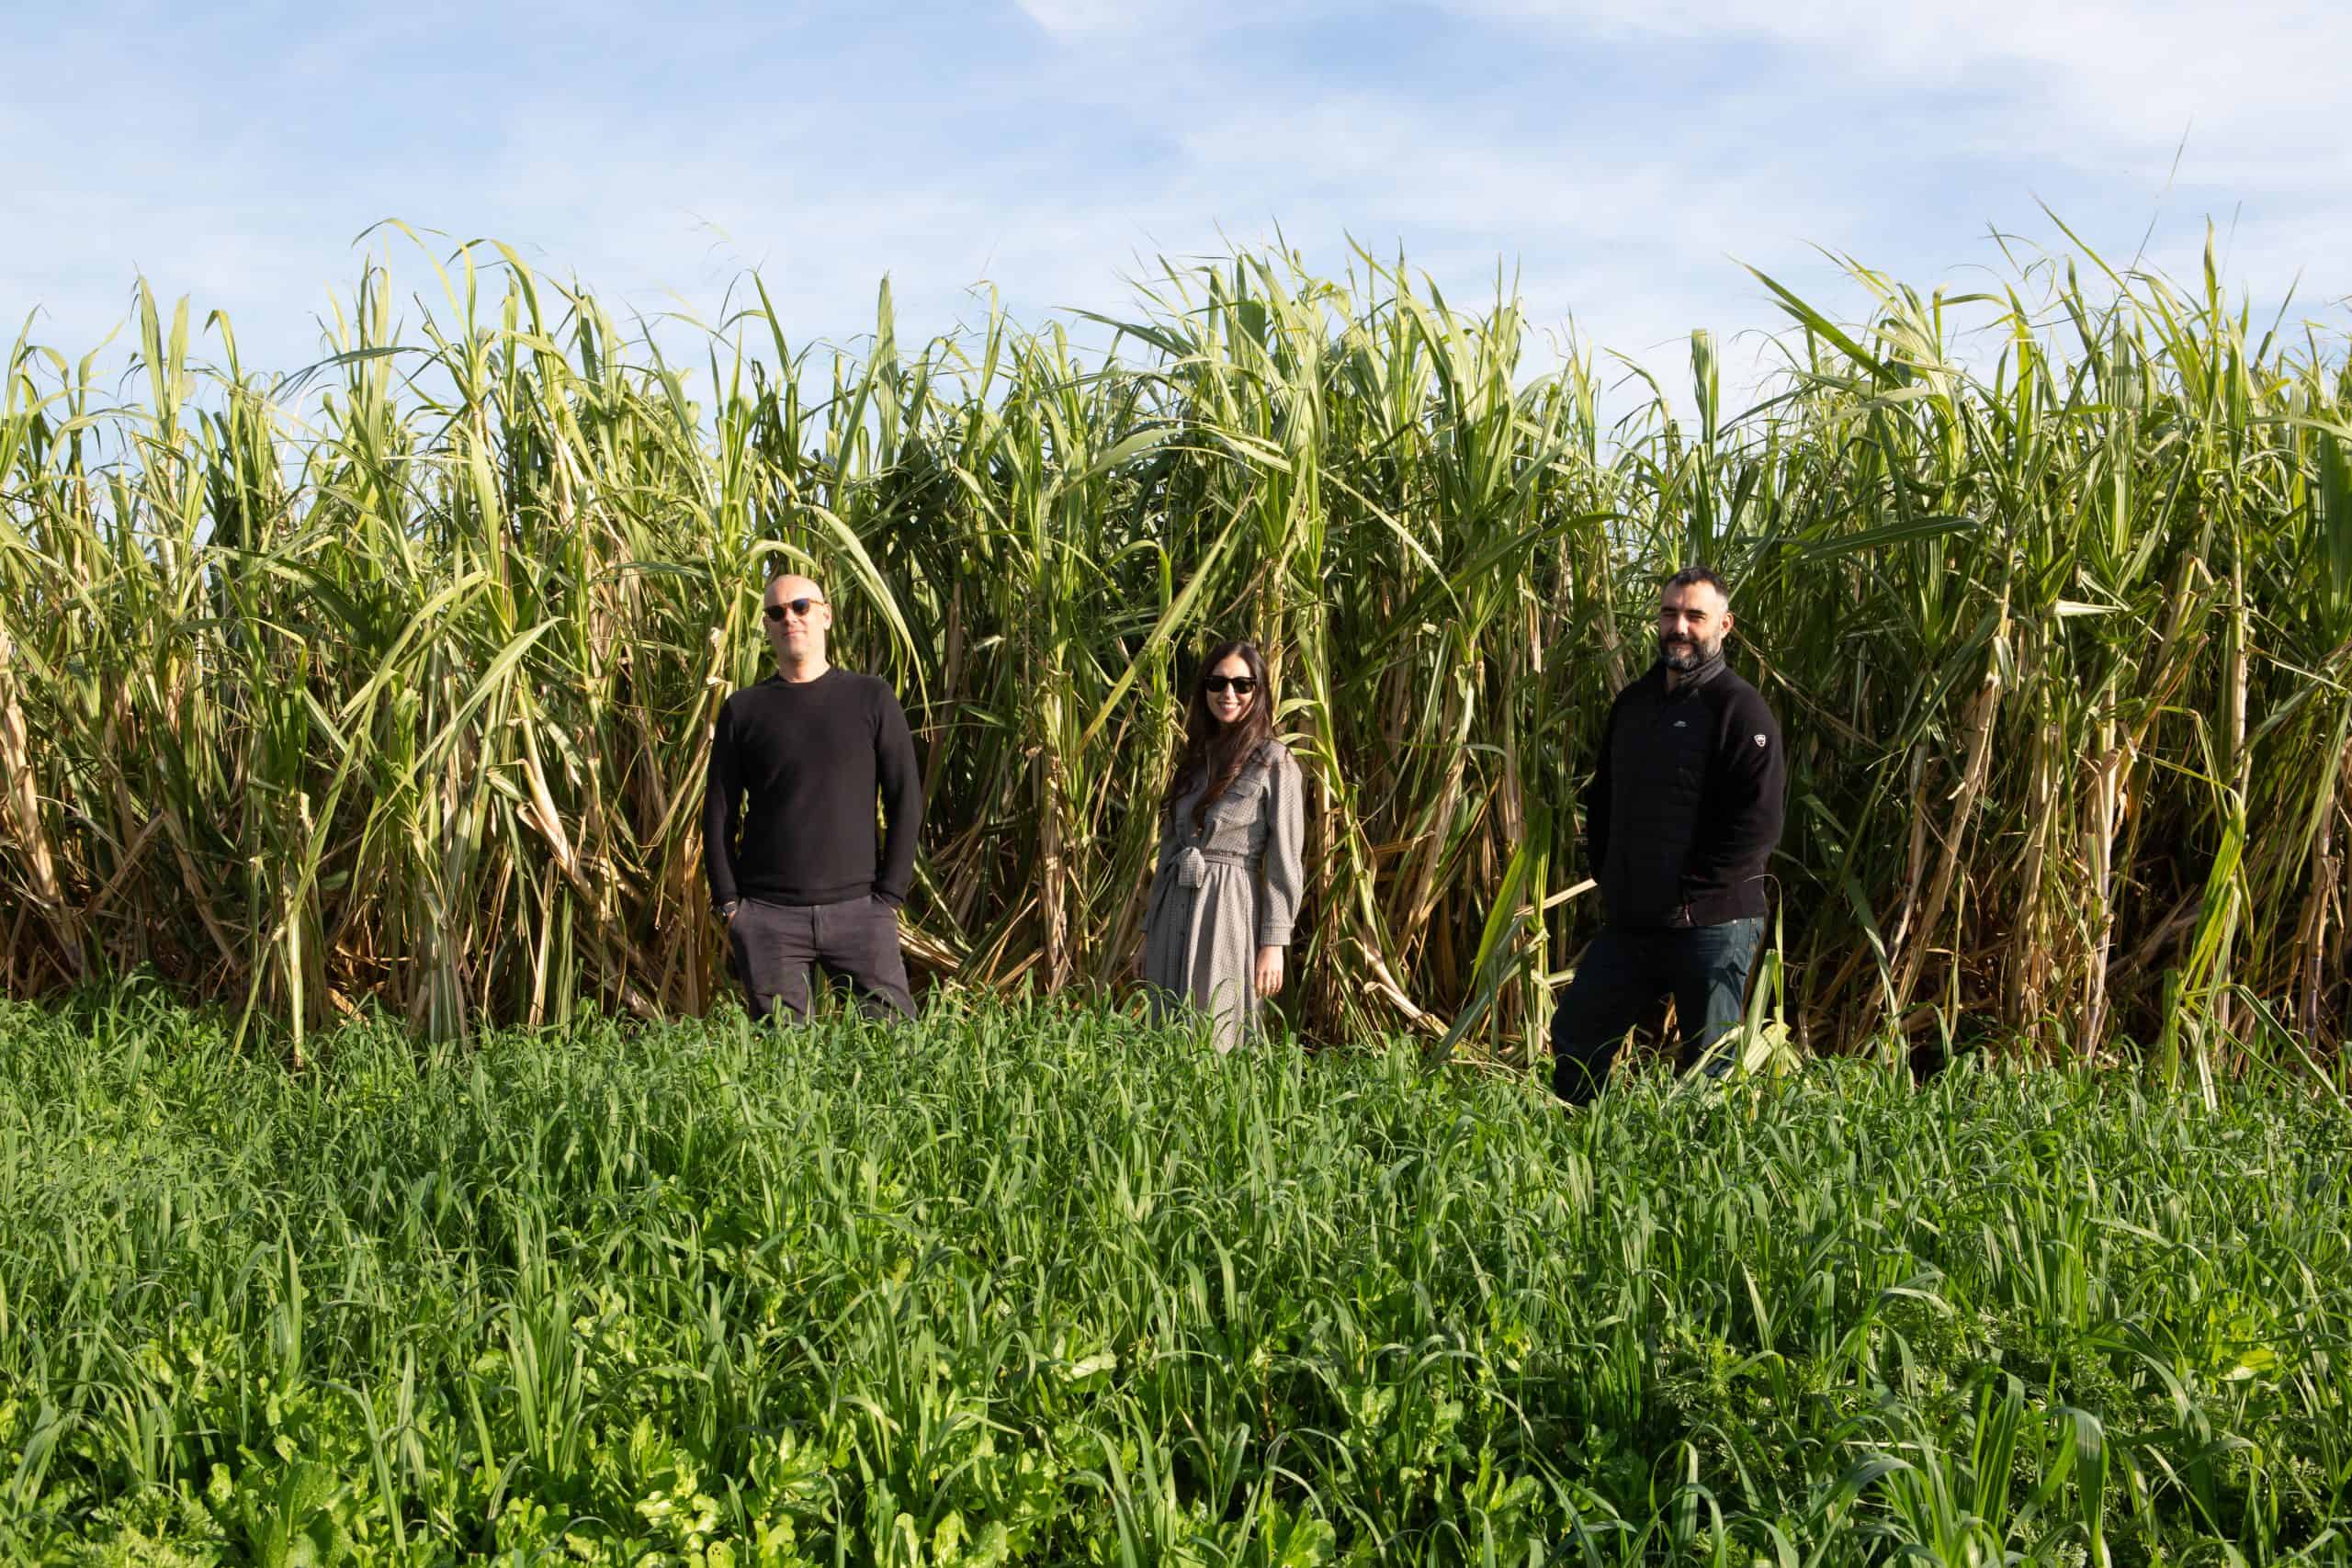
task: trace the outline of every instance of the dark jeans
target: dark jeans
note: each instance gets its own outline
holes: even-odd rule
[[[745,989],[748,1009],[757,1021],[779,1010],[804,1022],[810,1013],[809,966],[813,962],[851,983],[867,1017],[912,1017],[913,1009],[900,947],[896,908],[876,896],[845,902],[816,906],[781,906],[744,898],[727,930],[737,977]]]
[[[1666,993],[1674,997],[1681,1040],[1679,1069],[1722,1077],[1733,1065],[1729,1055],[1713,1050],[1720,1037],[1740,1021],[1748,979],[1763,932],[1764,919],[1751,916],[1712,926],[1641,930],[1605,926],[1589,945],[1551,1021],[1555,1093],[1571,1103],[1586,1103],[1600,1092],[1623,1037]]]

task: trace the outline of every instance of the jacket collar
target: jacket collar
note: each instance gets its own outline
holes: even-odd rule
[[[1652,672],[1657,675],[1661,690],[1672,694],[1705,684],[1722,672],[1725,667],[1724,656],[1719,651],[1690,671],[1678,673],[1678,677],[1670,691],[1667,686],[1666,677],[1668,671],[1662,656],[1652,665]]]

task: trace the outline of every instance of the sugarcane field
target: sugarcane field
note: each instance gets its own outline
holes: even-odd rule
[[[2262,0],[2226,18],[2137,0],[1905,8],[1057,0],[566,14],[165,15],[105,1],[24,21],[0,217],[0,1562],[63,1565],[1445,1565],[2352,1567],[2352,206],[2332,74],[2352,21]]]

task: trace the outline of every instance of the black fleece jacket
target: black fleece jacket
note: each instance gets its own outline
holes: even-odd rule
[[[903,904],[910,886],[923,807],[915,752],[904,714],[888,684],[876,677],[832,669],[813,682],[792,683],[774,676],[729,695],[715,724],[703,815],[706,868],[714,908],[743,897],[786,906],[825,905],[876,896],[894,905]],[[878,786],[884,826],[877,864],[876,815]]]
[[[1609,716],[1592,780],[1584,793],[1587,849],[1610,922],[1627,929],[1711,926],[1767,912],[1767,863],[1782,829],[1785,768],[1780,728],[1756,688],[1724,666],[1720,654],[1668,689],[1661,661],[1618,694]]]

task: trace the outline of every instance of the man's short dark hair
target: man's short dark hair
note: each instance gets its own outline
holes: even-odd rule
[[[1667,589],[1682,588],[1702,584],[1712,586],[1728,606],[1731,599],[1730,588],[1721,576],[1710,567],[1701,563],[1683,568],[1671,576],[1663,586]]]

